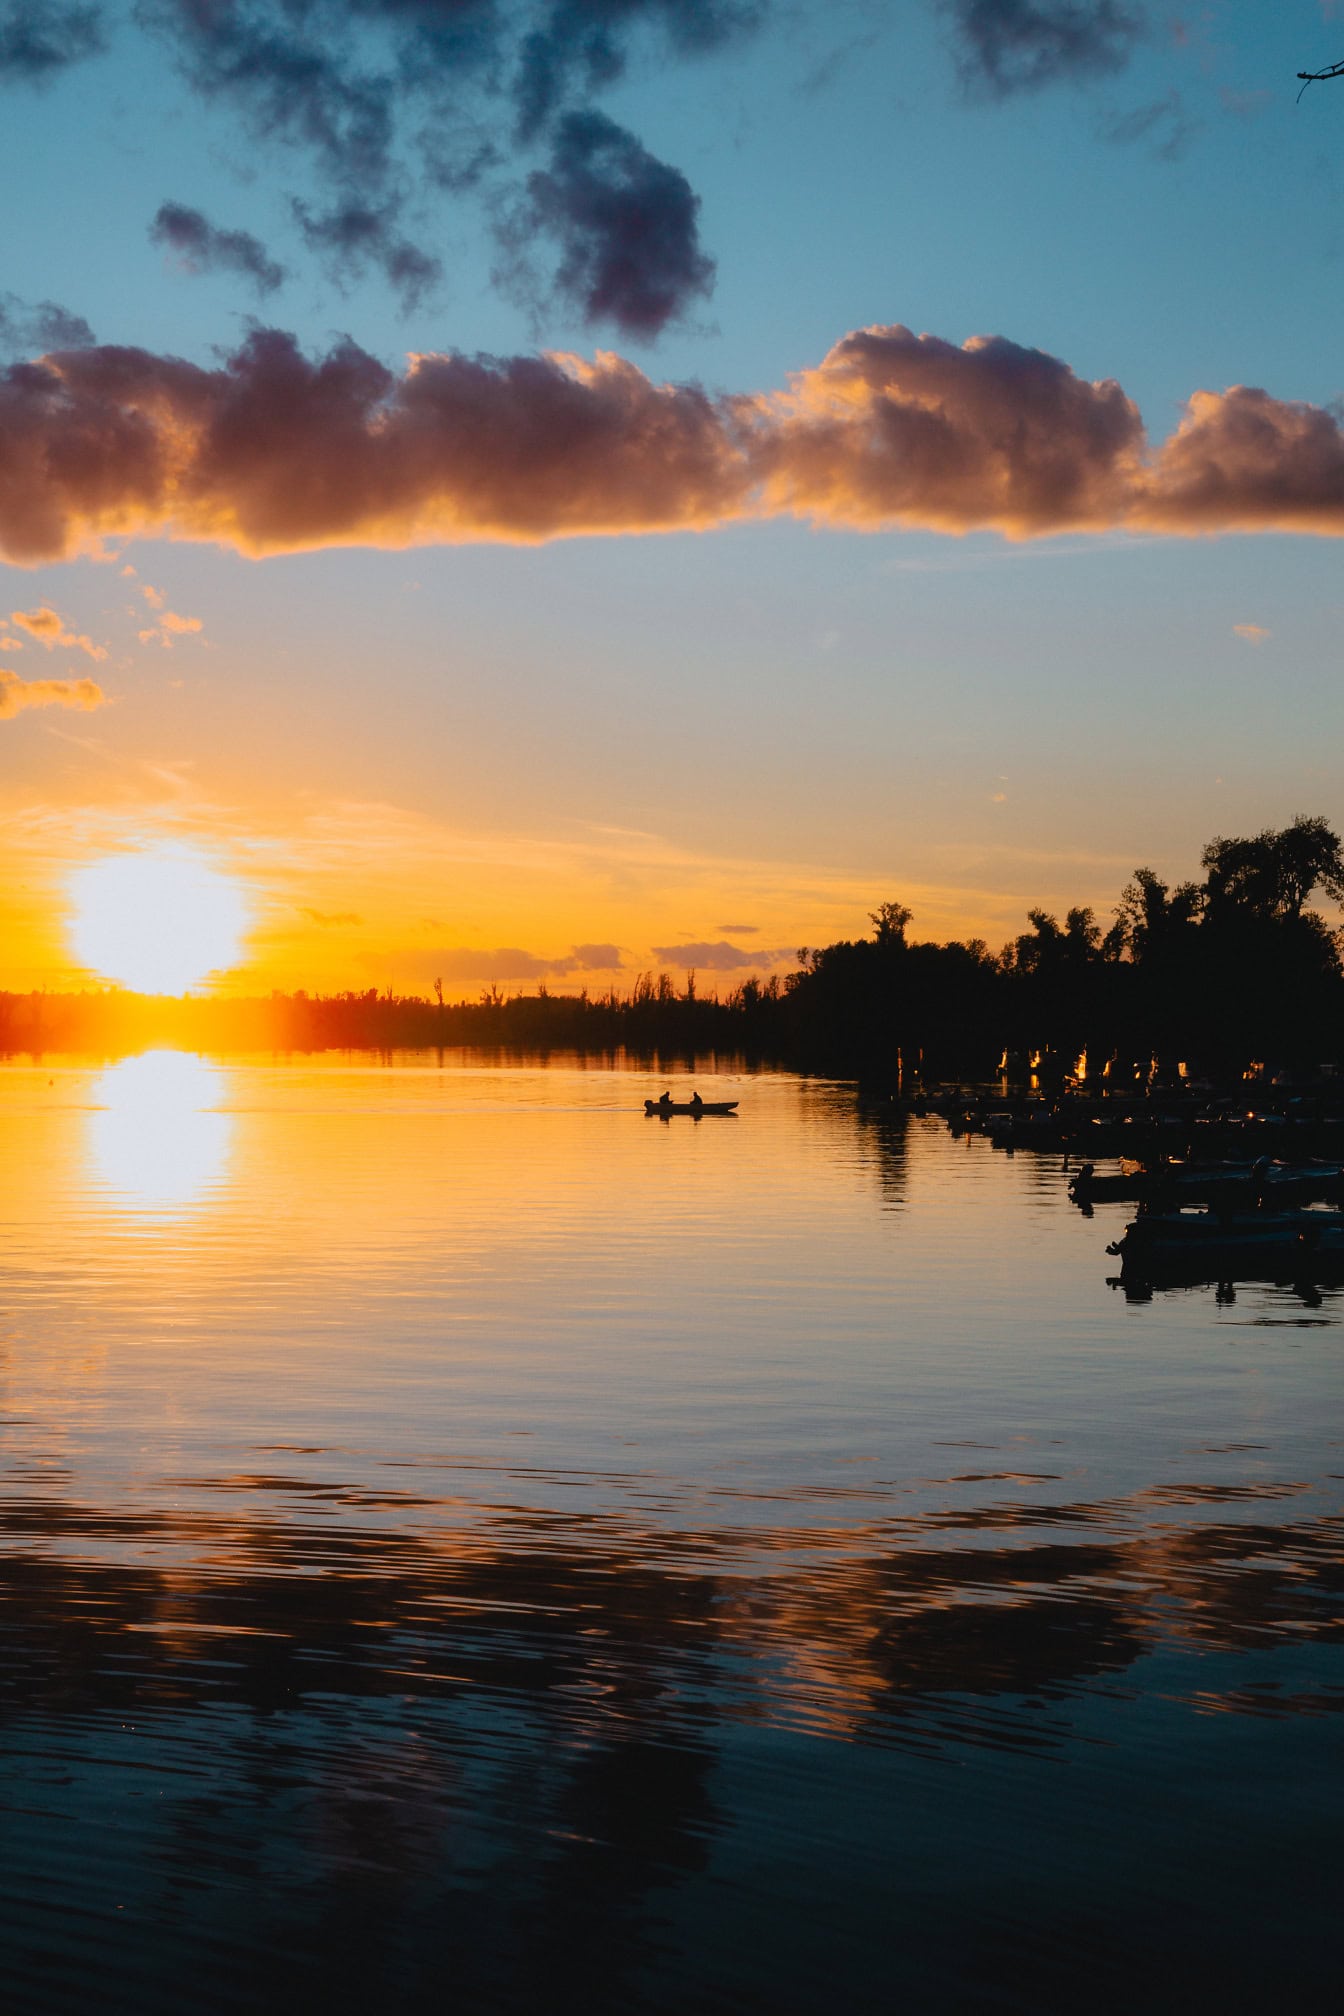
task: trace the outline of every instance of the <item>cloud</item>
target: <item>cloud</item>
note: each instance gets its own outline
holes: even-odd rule
[[[84,677],[77,680],[51,679],[24,680],[8,669],[0,668],[0,720],[12,719],[24,710],[53,706],[88,711],[106,704],[108,697],[93,679]]]
[[[521,38],[512,87],[521,137],[534,136],[577,91],[585,97],[623,77],[628,62],[628,39],[644,25],[660,27],[674,55],[702,56],[755,29],[768,11],[763,0],[618,0],[606,7],[592,5],[592,0],[552,0],[535,11],[535,24]]]
[[[1191,397],[1179,428],[1161,449],[1153,476],[1134,508],[1135,520],[1149,528],[1169,531],[1286,530],[1344,535],[1344,433],[1337,418],[1325,409],[1301,402],[1281,402],[1259,388],[1235,385],[1223,394],[1200,390]]]
[[[100,8],[90,5],[62,4],[62,0],[10,0],[0,7],[0,80],[43,84],[73,65],[101,52],[106,45]]]
[[[1233,633],[1251,645],[1257,646],[1270,638],[1271,633],[1269,629],[1254,623],[1246,623],[1233,625]]]
[[[618,971],[623,965],[620,946],[608,943],[576,944],[568,955],[547,956],[514,946],[483,948],[453,946],[392,956],[391,964],[412,970],[418,975],[431,976],[458,983],[481,984],[512,982],[544,982],[584,972]]]
[[[655,956],[661,964],[684,968],[711,971],[729,971],[751,966],[772,965],[797,956],[790,950],[781,948],[752,950],[740,948],[722,940],[715,942],[704,942],[652,947]]]
[[[108,653],[106,647],[95,644],[88,636],[68,631],[58,613],[44,605],[32,611],[12,611],[10,620],[47,649],[63,648],[78,650],[96,661],[106,660]]]
[[[198,5],[195,0],[144,0],[140,17],[171,44],[183,75],[202,96],[233,102],[260,139],[281,141],[307,150],[324,173],[367,188],[381,184],[389,171],[394,130],[395,79],[363,68],[350,17],[373,9],[335,5],[268,6],[265,0],[240,0],[238,5]],[[388,17],[409,11],[392,3]]]
[[[161,205],[149,228],[150,240],[170,251],[185,270],[196,275],[216,271],[233,272],[251,281],[260,296],[274,292],[287,277],[286,268],[270,257],[261,241],[245,230],[216,228],[200,211],[170,200]]]
[[[524,244],[533,237],[552,238],[560,249],[554,288],[589,324],[607,319],[631,337],[652,339],[696,298],[711,292],[716,268],[700,247],[697,223],[699,201],[683,174],[652,156],[633,135],[596,111],[565,114],[555,133],[548,167],[529,175],[524,202],[509,213],[501,228],[503,243],[515,255],[516,271],[526,275]]]
[[[217,543],[253,555],[357,544],[382,547],[693,529],[784,514],[825,526],[1000,532],[1014,539],[1128,528],[1179,534],[1264,530],[1344,535],[1344,430],[1328,410],[1244,387],[1194,393],[1176,434],[1152,454],[1137,409],[1114,381],[1085,382],[1060,360],[994,335],[955,345],[896,325],[853,332],[781,391],[711,397],[696,386],[657,384],[622,357],[415,355],[400,378],[348,340],[313,360],[283,331],[255,330],[231,358],[211,367],[113,345],[66,352],[0,373],[0,555],[21,564],[56,559],[113,536],[164,536]]]
[[[11,293],[0,294],[0,353],[7,357],[27,357],[49,351],[91,346],[96,339],[88,321],[49,299],[30,306]]]
[[[415,955],[417,967],[446,980],[479,984],[506,981],[545,980],[574,970],[575,962],[568,958],[558,959],[548,958],[517,947],[486,949],[449,947]]]
[[[861,526],[900,524],[957,532],[988,526],[1019,536],[1110,525],[1137,473],[1144,439],[1139,412],[1114,381],[1082,381],[1061,361],[998,336],[976,337],[961,347],[896,326],[858,331],[841,340],[818,368],[798,374],[789,393],[756,402],[756,457],[768,506],[823,522]]]
[[[942,0],[942,11],[950,19],[959,72],[967,89],[977,95],[999,98],[1052,84],[1118,71],[1125,67],[1144,28],[1143,10],[1114,0]]]
[[[359,914],[351,912],[326,913],[316,909],[300,905],[300,914],[316,925],[330,928],[362,925],[363,919]]]
[[[510,264],[501,271],[516,292],[525,284],[524,244],[543,235],[560,244],[559,285],[591,320],[610,312],[620,329],[652,336],[713,280],[713,265],[697,244],[695,196],[685,178],[593,109],[593,98],[622,79],[634,52],[679,60],[706,55],[755,30],[768,0],[393,0],[140,0],[136,19],[168,45],[190,89],[231,106],[258,143],[289,147],[321,184],[317,205],[294,199],[304,238],[338,280],[375,270],[388,276],[406,309],[415,308],[440,278],[440,261],[398,227],[403,190],[480,191],[496,215],[518,170],[509,159],[549,144],[550,156],[511,207]],[[217,246],[199,213],[189,212],[193,260],[234,266],[256,281],[273,267],[262,247]],[[500,134],[500,98],[513,107],[512,135]]]
[[[1173,88],[1162,97],[1134,108],[1127,113],[1105,116],[1100,123],[1101,136],[1114,144],[1126,145],[1148,142],[1154,158],[1171,161],[1181,157],[1201,123],[1188,115],[1180,92]]]
[[[203,6],[196,0],[144,0],[141,17],[172,47],[184,76],[199,93],[233,102],[259,136],[306,150],[325,176],[367,199],[386,187],[396,168],[402,118],[433,114],[414,139],[429,168],[453,153],[458,129],[468,138],[467,157],[479,159],[481,148],[471,139],[478,112],[505,91],[513,104],[519,144],[534,141],[568,106],[612,85],[624,75],[633,43],[653,29],[676,58],[707,54],[754,28],[766,11],[762,0],[521,0],[510,6],[495,0],[295,0],[290,6],[264,0],[236,0],[229,6]]]
[[[152,606],[163,611],[156,625],[141,630],[137,633],[140,642],[145,643],[159,642],[165,649],[171,649],[177,637],[200,633],[204,627],[200,618],[186,617],[162,607],[163,597],[159,596]]]
[[[403,312],[412,312],[443,276],[440,262],[397,232],[398,203],[393,199],[378,207],[355,201],[340,203],[324,214],[315,215],[297,198],[292,207],[307,246],[324,257],[335,278],[362,274],[371,266],[377,266],[397,293]]]
[[[725,936],[734,935],[753,935],[757,933],[760,927],[754,924],[744,923],[725,923],[717,927]]]

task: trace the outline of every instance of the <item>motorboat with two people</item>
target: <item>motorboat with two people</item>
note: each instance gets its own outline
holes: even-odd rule
[[[647,1099],[643,1102],[646,1116],[669,1118],[674,1115],[688,1115],[697,1119],[704,1117],[734,1117],[739,1101],[704,1101],[697,1089],[689,1101],[681,1102],[674,1101],[669,1091],[664,1091],[659,1100]]]

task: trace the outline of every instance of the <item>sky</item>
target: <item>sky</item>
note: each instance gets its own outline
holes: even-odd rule
[[[225,989],[503,986],[606,987],[658,966],[722,987],[794,964],[798,946],[863,934],[879,901],[909,903],[915,937],[1009,939],[1031,905],[1111,907],[1137,864],[1184,879],[1210,837],[1343,812],[1344,82],[1297,83],[1344,57],[1344,4],[1227,0],[1181,12],[1116,0],[0,0],[0,85],[10,183],[0,288],[0,948],[0,988],[97,984],[76,949],[79,871],[127,850],[187,850],[239,883],[249,921]]]

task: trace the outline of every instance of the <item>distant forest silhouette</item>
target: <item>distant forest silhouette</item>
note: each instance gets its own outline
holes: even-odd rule
[[[1029,929],[994,954],[983,941],[917,942],[908,935],[913,912],[896,901],[879,904],[870,937],[799,950],[797,971],[705,995],[691,973],[679,989],[669,974],[641,974],[626,993],[505,993],[492,986],[471,1002],[379,991],[275,994],[265,998],[143,997],[116,990],[72,994],[0,993],[0,1053],[125,1052],[159,1041],[207,1051],[483,1047],[532,1051],[630,1052],[669,1057],[721,1053],[890,1083],[991,1078],[1008,1055],[1062,1081],[1085,1052],[1089,1076],[1123,1083],[1181,1063],[1208,1076],[1232,1078],[1261,1060],[1307,1070],[1344,1059],[1344,934],[1308,905],[1315,892],[1344,902],[1344,848],[1324,818],[1300,816],[1284,829],[1210,842],[1201,855],[1202,879],[1171,887],[1148,868],[1136,869],[1105,928],[1090,908],[1028,912]]]

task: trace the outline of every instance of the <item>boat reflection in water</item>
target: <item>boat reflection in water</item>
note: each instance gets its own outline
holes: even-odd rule
[[[101,1073],[92,1086],[88,1133],[89,1156],[94,1183],[118,1204],[153,1211],[176,1211],[199,1204],[225,1179],[233,1122],[231,1115],[217,1109],[226,1092],[224,1072],[191,1054],[158,1049],[117,1062]]]

